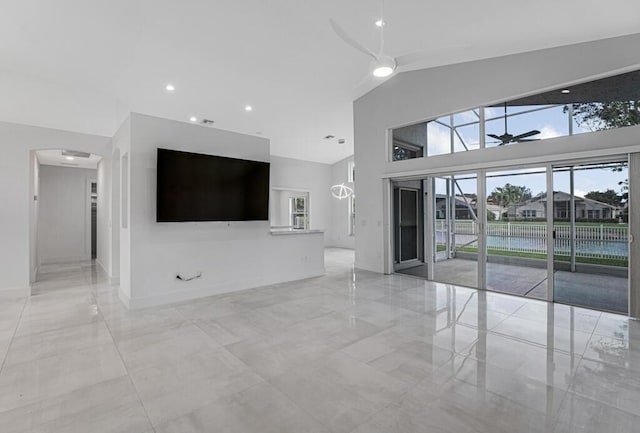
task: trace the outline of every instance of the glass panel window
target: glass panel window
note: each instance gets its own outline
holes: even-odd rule
[[[569,135],[569,118],[563,105],[511,105],[507,104],[506,108],[504,105],[485,108],[486,120],[485,124],[486,136],[486,147],[503,146],[524,143],[550,138]]]
[[[427,144],[427,123],[419,123],[421,124],[411,125],[393,130],[393,139],[391,155],[391,161],[397,161],[418,158],[424,156],[424,150]]]
[[[640,70],[580,84],[564,89],[558,89],[509,101],[504,101],[496,105],[448,114],[416,124],[394,129],[390,159],[396,161],[449,154],[480,149],[482,140],[486,148],[515,145],[532,145],[530,142],[623,127],[640,125],[640,87],[636,85],[640,80]],[[484,110],[485,137],[480,137],[480,119]]]
[[[554,248],[554,300],[558,302],[626,314],[628,310],[628,296],[629,284],[628,275],[629,259],[628,194],[627,185],[629,173],[626,161],[554,167],[554,205],[568,210],[559,219],[554,218],[553,244]]]
[[[393,133],[392,161],[396,161],[417,158],[425,156],[433,156],[479,149],[480,145],[480,118],[479,109],[475,109],[441,117],[430,121],[395,129]]]
[[[452,153],[452,136],[448,116],[445,118],[441,118],[428,123],[428,135],[429,139],[427,149],[427,156],[433,156]]]
[[[486,207],[487,211],[486,232],[486,249],[487,253],[486,274],[486,285],[489,290],[542,299],[546,297],[547,226],[546,220],[549,207],[547,201],[546,168],[534,168],[486,173]]]
[[[308,227],[308,209],[307,200],[306,196],[296,196],[290,198],[290,225],[292,229],[297,230],[306,230]]]

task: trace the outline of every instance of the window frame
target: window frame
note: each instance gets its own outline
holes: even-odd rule
[[[289,197],[289,224],[292,230],[309,230],[309,198],[308,194],[294,194]],[[302,200],[304,204],[303,211],[297,211],[297,200]],[[297,223],[297,218],[301,216],[303,219],[303,223],[301,228]]]

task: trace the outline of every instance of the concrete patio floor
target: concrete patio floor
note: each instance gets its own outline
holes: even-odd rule
[[[554,301],[568,304],[615,312],[626,313],[628,308],[628,279],[619,277],[584,273],[575,273],[563,271],[555,271]],[[493,291],[540,299],[546,299],[547,289],[547,273],[546,269],[488,262],[487,267],[487,288]],[[434,281],[470,287],[477,287],[477,261],[456,258],[437,262],[434,268]],[[403,274],[426,278],[426,265],[422,264],[418,266],[397,271]]]

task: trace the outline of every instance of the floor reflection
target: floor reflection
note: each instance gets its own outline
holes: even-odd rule
[[[8,432],[42,431],[209,432],[214,425],[233,432],[295,431],[352,433],[493,432],[633,432],[640,423],[640,324],[623,316],[397,275],[383,275],[354,268],[352,250],[327,249],[326,276],[226,294],[177,304],[132,311],[124,308],[115,289],[98,269],[83,264],[42,269],[52,278],[38,282],[38,294],[29,298],[0,297],[0,425]]]

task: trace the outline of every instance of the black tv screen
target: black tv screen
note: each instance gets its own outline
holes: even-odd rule
[[[217,221],[245,221],[268,220],[269,200],[269,163],[178,151],[159,148],[157,152],[157,197],[156,222]]]

